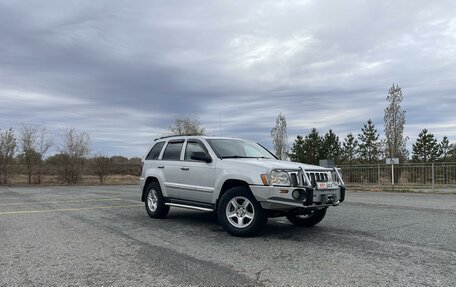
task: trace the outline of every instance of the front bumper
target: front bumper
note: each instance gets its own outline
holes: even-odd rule
[[[345,187],[341,186],[331,189],[321,189],[298,187],[283,187],[271,186],[251,185],[250,188],[257,201],[259,201],[262,207],[266,209],[277,210],[283,210],[292,209],[297,207],[306,208],[321,208],[329,206],[336,206],[345,200]],[[292,193],[295,189],[299,189],[303,193],[303,197],[299,199],[294,199]]]

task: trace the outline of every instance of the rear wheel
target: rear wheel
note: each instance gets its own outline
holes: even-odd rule
[[[310,210],[306,212],[296,213],[291,213],[285,216],[292,223],[297,226],[304,227],[311,227],[317,224],[322,221],[326,214],[327,207],[322,209],[316,210]]]
[[[235,236],[246,237],[256,235],[267,222],[267,217],[261,206],[256,200],[249,190],[245,187],[233,187],[226,192],[220,199],[217,211],[219,221],[224,229],[230,234]]]
[[[166,217],[169,211],[170,207],[165,205],[165,201],[162,195],[160,186],[158,182],[152,182],[147,186],[146,191],[146,197],[145,204],[146,210],[149,216],[153,218],[162,218]]]

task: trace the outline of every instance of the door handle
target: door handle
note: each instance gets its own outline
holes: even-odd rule
[[[182,170],[188,171],[189,169],[189,167],[181,167],[181,171]]]
[[[157,168],[164,168],[164,165],[158,165]]]

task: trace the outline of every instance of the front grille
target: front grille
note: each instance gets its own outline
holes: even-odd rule
[[[307,172],[307,176],[313,181],[322,182],[326,182],[330,179],[329,178],[327,173],[319,172]]]
[[[327,182],[331,181],[331,177],[328,172],[306,172],[306,174],[310,181],[311,181],[310,184],[306,182],[305,178],[303,173],[293,171],[289,173],[291,184],[291,186],[295,187],[302,186],[307,186],[311,185],[315,187],[317,186],[317,182]]]
[[[295,187],[299,186],[303,186],[303,183],[302,176],[300,176],[299,172],[289,172],[291,184],[291,186]]]
[[[298,186],[298,177],[296,173],[292,173],[290,174],[291,186],[295,187]]]

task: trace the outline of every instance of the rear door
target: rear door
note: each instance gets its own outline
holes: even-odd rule
[[[166,146],[162,156],[162,159],[160,163],[157,167],[163,169],[163,172],[165,179],[164,185],[166,190],[166,196],[172,198],[179,198],[179,193],[180,183],[184,175],[184,171],[181,168],[182,163],[181,158],[182,149],[184,144],[184,140],[182,139],[180,140],[170,140]]]

